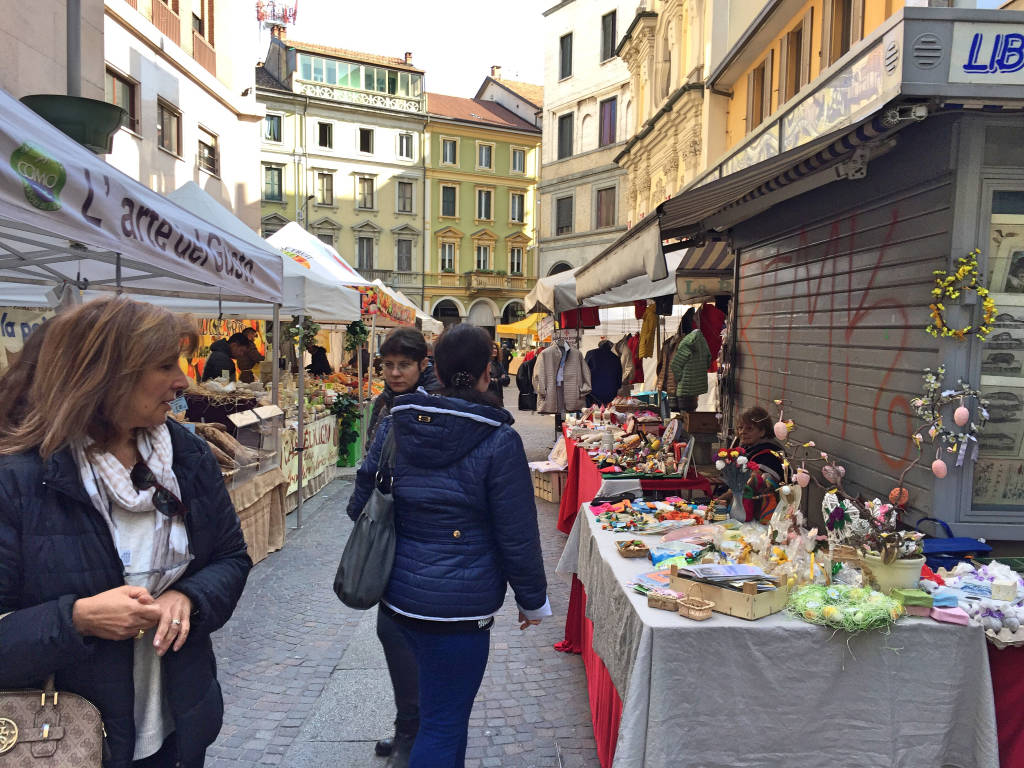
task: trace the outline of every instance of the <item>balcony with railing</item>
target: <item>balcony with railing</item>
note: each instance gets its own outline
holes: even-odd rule
[[[362,269],[358,272],[369,281],[380,280],[390,287],[402,291],[421,288],[423,284],[423,273],[378,269]]]
[[[216,54],[214,49],[206,39],[201,35],[197,31],[193,30],[193,58],[212,75],[216,76]],[[154,0],[155,3],[160,0]]]
[[[425,283],[428,287],[465,289],[470,292],[493,291],[506,291],[527,292],[530,288],[530,279],[520,275],[511,275],[480,271],[474,271],[461,274],[445,272],[425,275]]]
[[[170,39],[177,45],[181,45],[181,24],[179,16],[166,4],[160,0],[152,0],[152,19],[153,23],[161,33]]]

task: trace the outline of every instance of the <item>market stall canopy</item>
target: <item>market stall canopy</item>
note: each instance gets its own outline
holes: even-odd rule
[[[396,292],[391,289],[378,279],[368,286],[358,286],[362,302],[362,316],[374,319],[377,326],[384,327],[403,325],[413,325],[415,321],[415,307],[410,303],[405,303]]]
[[[787,197],[842,177],[841,163],[861,147],[894,130],[877,114],[854,126],[837,130],[770,158],[689,189],[659,205],[657,209],[580,269],[577,279],[577,298],[582,301],[610,290],[631,279],[645,274],[654,280],[669,276],[661,243],[672,238],[702,246],[710,234],[727,228],[738,221]],[[875,144],[874,153],[886,152],[886,145]]]
[[[275,253],[283,264],[284,281],[281,312],[293,315],[305,315],[322,322],[345,322],[358,320],[360,315],[360,298],[355,290],[341,286],[333,276],[322,271],[315,273],[292,258],[283,254],[249,228],[231,212],[191,180],[178,189],[168,194],[168,198],[187,210],[249,244]],[[210,316],[227,314],[255,319],[265,319],[273,315],[269,307],[239,306],[219,307],[215,304],[204,308],[179,310]]]
[[[295,222],[289,222],[280,230],[267,238],[268,242],[301,266],[320,276],[331,275],[335,284],[346,286],[367,286],[371,284],[346,262],[334,248],[307,231]]]
[[[645,274],[630,279],[623,284],[583,300],[581,305],[591,307],[613,307],[676,293],[676,270],[690,249],[673,251],[664,255],[668,276],[661,280],[652,280]]]
[[[414,310],[416,320],[420,322],[420,327],[423,333],[430,333],[438,335],[444,330],[444,324],[422,311],[415,303],[415,302],[401,291],[393,289],[394,293],[402,303],[412,307]]]
[[[554,314],[578,308],[576,278],[577,268],[538,279],[534,287],[525,298],[525,308],[528,313],[539,312]]]
[[[283,271],[280,257],[270,249],[243,241],[184,209],[112,167],[0,89],[0,155],[4,160],[0,165],[0,282],[53,286],[68,283],[105,291],[182,294],[280,302],[282,293]]]
[[[499,324],[496,328],[496,335],[501,336],[520,336],[533,335],[537,333],[538,322],[545,316],[545,313],[539,312],[535,312],[520,320],[514,323],[508,324]]]
[[[673,271],[677,298],[680,303],[688,303],[711,297],[733,293],[733,272],[735,256],[725,241],[713,241],[701,247],[690,248],[680,251],[681,258]],[[670,264],[673,254],[666,254],[666,262]]]

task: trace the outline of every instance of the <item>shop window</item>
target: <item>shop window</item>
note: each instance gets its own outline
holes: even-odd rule
[[[988,285],[997,309],[992,331],[981,345],[980,389],[988,404],[989,422],[978,435],[979,459],[974,465],[973,507],[988,510],[1019,510],[1024,503],[1024,481],[1021,473],[1024,466],[1024,300],[1024,188],[997,190],[992,193],[988,242],[986,271],[989,281]],[[980,314],[980,305],[973,310]]]

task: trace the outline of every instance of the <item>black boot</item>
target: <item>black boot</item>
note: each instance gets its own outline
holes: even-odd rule
[[[374,750],[376,756],[382,756],[382,757],[391,755],[394,747],[395,737],[383,739],[376,742]]]
[[[415,741],[415,736],[401,733],[396,733],[393,743],[393,749],[387,762],[385,768],[408,768],[412,749]]]

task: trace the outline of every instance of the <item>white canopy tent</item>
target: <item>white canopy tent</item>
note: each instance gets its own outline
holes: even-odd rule
[[[66,284],[97,290],[279,302],[282,292],[283,270],[281,260],[271,249],[248,242],[211,224],[115,169],[9,95],[0,90],[0,155],[4,160],[0,165],[0,282],[51,287]]]
[[[295,222],[290,222],[280,230],[267,238],[268,242],[302,267],[309,269],[311,273],[326,279],[332,277],[336,285],[347,286],[367,286],[371,284],[346,262],[334,248],[307,231]]]
[[[579,306],[576,297],[576,278],[577,268],[538,279],[534,287],[526,297],[525,302],[525,313],[542,312],[553,314],[575,309]]]

